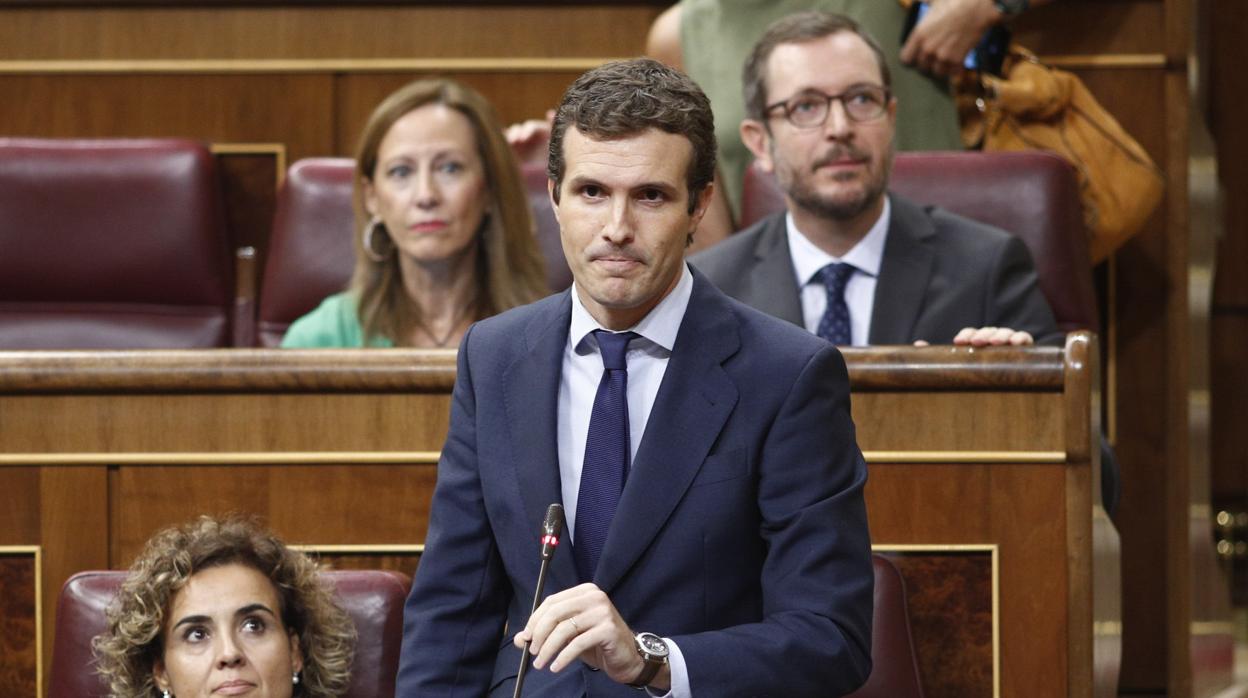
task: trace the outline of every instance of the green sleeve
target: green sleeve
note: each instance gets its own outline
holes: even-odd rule
[[[317,308],[292,323],[281,343],[282,348],[356,348],[365,346],[354,299],[348,292],[328,296]],[[390,346],[390,342],[383,340],[371,342],[369,346]]]

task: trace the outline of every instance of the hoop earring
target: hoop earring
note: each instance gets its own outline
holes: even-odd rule
[[[379,216],[374,216],[364,228],[362,234],[362,245],[365,255],[372,261],[379,263],[385,262],[389,255],[377,252],[373,245],[374,231],[380,227],[384,229],[384,223]]]

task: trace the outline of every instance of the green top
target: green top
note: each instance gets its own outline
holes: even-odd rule
[[[741,75],[745,61],[754,44],[772,22],[795,12],[814,9],[839,13],[853,18],[881,44],[892,76],[892,89],[898,100],[896,144],[897,150],[962,150],[955,106],[945,82],[928,76],[899,62],[901,32],[907,12],[896,0],[681,0],[681,45],[685,70],[707,93],[714,112],[722,182],[735,217],[739,217],[744,173],[753,156],[740,140],[739,126],[745,115]]]
[[[358,317],[355,299],[346,291],[328,297],[314,310],[298,319],[290,326],[281,343],[282,348],[357,348],[365,346],[363,333]],[[392,347],[393,343],[388,338],[378,337],[367,343],[367,347],[382,348]]]

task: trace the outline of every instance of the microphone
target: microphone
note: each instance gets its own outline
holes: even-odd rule
[[[541,599],[549,564],[558,545],[565,519],[562,504],[553,503],[548,506],[542,527],[541,546],[541,563],[530,614],[534,613],[538,607]],[[530,642],[526,641],[522,653],[513,698],[520,698],[524,681],[531,658]]]

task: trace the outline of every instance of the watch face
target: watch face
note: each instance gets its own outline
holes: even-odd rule
[[[645,653],[657,657],[664,657],[668,655],[668,646],[661,638],[651,633],[640,633],[637,637],[637,641]]]

